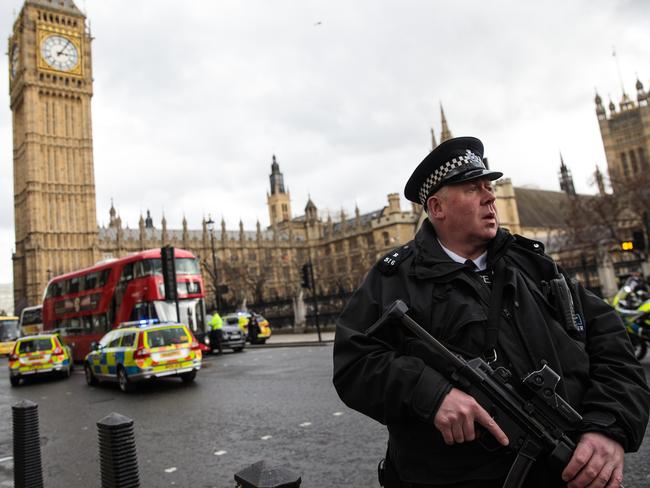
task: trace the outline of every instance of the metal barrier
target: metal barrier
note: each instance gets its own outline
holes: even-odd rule
[[[117,413],[112,413],[97,422],[98,432],[101,488],[140,488],[133,420]],[[13,416],[14,488],[43,488],[43,483],[38,414],[38,405],[28,400],[24,400],[12,406]],[[263,461],[259,461],[237,472],[234,476],[238,488],[300,488],[302,478],[283,466],[272,466]]]
[[[97,422],[99,441],[99,452],[101,479],[101,488],[136,488],[140,486],[139,479],[133,420],[116,413],[112,413]]]
[[[234,478],[237,483],[237,488],[296,488],[300,487],[301,481],[301,477],[295,474],[286,468],[281,466],[270,466],[264,461],[259,461],[244,469],[235,474]]]
[[[28,400],[24,400],[12,406],[13,428],[14,476],[14,488],[43,488],[43,482],[39,430],[38,413],[38,405]]]

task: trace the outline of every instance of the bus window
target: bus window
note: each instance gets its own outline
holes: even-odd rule
[[[0,320],[0,342],[4,342],[15,341],[20,335],[19,323],[17,318],[4,318]]]
[[[136,303],[133,308],[129,320],[133,321],[145,319],[158,319],[155,308],[151,302],[142,302],[140,303]]]
[[[91,273],[85,276],[84,278],[84,282],[83,289],[86,290],[91,290],[97,287],[98,277],[99,275],[96,271],[95,273]]]
[[[100,272],[98,282],[96,286],[99,287],[103,287],[107,283],[111,270],[110,268],[104,270]]]
[[[162,275],[162,264],[161,259],[146,259],[142,261],[143,272],[143,276]]]
[[[199,266],[197,260],[192,258],[176,258],[175,261],[176,274],[178,275],[189,274],[196,275],[200,274]]]
[[[142,261],[138,261],[134,263],[134,270],[133,274],[134,278],[139,278],[143,276],[144,276],[143,266],[143,262]]]
[[[24,336],[25,335],[31,335],[42,331],[43,326],[42,313],[42,306],[25,307],[22,311],[20,317],[20,328]]]
[[[46,296],[49,297],[56,297],[61,296],[62,288],[60,283],[58,282],[53,282],[55,283],[50,283],[50,284],[47,289]]]
[[[101,334],[105,333],[108,329],[107,323],[107,318],[105,314],[98,314],[92,316],[92,332],[96,334]]]
[[[120,278],[120,282],[129,281],[133,279],[133,273],[134,263],[127,263],[124,267]]]
[[[68,293],[78,293],[79,291],[80,278],[79,277],[75,277],[70,279]]]

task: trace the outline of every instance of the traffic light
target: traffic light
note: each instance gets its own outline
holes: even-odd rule
[[[161,256],[163,280],[165,295],[165,299],[169,301],[174,301],[178,299],[174,252],[174,248],[170,246],[161,247]]]
[[[645,240],[644,232],[641,230],[635,230],[637,231],[633,231],[632,235],[633,249],[639,251],[644,251],[646,247]]]
[[[308,262],[302,266],[301,271],[302,275],[301,280],[301,286],[302,288],[306,288],[308,289],[312,287],[311,272],[311,266]]]
[[[633,241],[622,241],[620,245],[621,246],[621,250],[626,251],[633,251],[634,249],[634,245]]]

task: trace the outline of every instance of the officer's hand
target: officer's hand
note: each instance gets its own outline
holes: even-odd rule
[[[588,432],[583,434],[569,463],[561,474],[568,488],[598,487],[619,488],[623,480],[624,449],[619,443],[604,435],[593,432]]]
[[[474,425],[475,421],[483,426],[503,445],[508,445],[509,441],[506,435],[488,413],[478,403],[473,397],[453,387],[443,400],[434,418],[434,425],[441,432],[446,444],[450,445],[475,440],[476,436]]]

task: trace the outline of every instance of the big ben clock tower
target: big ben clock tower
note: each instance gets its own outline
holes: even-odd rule
[[[92,79],[90,35],[85,26],[85,17],[72,0],[26,0],[14,24],[9,46],[10,105],[13,115],[14,204],[16,245],[13,257],[14,301],[16,310],[26,306],[40,303],[47,280],[56,275],[92,264],[97,258],[97,232],[91,122]]]

